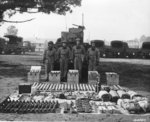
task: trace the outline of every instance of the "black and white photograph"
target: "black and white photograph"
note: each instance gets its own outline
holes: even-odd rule
[[[150,0],[0,0],[0,122],[3,121],[53,121],[57,122],[62,121],[71,122],[75,121],[80,122],[150,122]]]

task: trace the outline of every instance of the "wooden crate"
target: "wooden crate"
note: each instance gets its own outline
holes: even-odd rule
[[[100,81],[100,74],[96,71],[88,71],[88,83],[91,84],[96,84],[99,79]]]
[[[109,86],[115,85],[119,85],[119,75],[117,73],[111,72],[106,72],[106,79],[107,85],[111,85]]]
[[[51,71],[49,74],[49,82],[52,83],[60,83],[60,71]]]
[[[30,71],[31,72],[41,72],[41,66],[31,66]]]
[[[40,72],[28,72],[28,77],[27,75],[28,82],[40,82],[41,78],[41,76]]]
[[[79,74],[78,70],[69,70],[67,76],[67,82],[70,84],[78,84],[79,82]]]

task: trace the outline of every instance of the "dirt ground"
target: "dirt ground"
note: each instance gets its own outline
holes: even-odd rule
[[[138,92],[143,95],[148,96],[146,97],[150,98],[150,60],[144,60],[116,59],[101,59],[101,62],[98,68],[99,73],[104,74],[104,72],[112,72],[110,71],[117,72],[120,76],[120,85],[123,86],[127,87]],[[11,94],[14,90],[18,89],[18,85],[23,82],[27,82],[27,73],[29,70],[31,65],[42,65],[41,61],[42,57],[41,55],[20,55],[22,56],[16,55],[0,55],[0,101],[1,101],[7,96]],[[89,121],[93,121],[118,122],[150,122],[150,115],[117,115],[103,114],[99,115],[93,114],[50,114],[52,113],[46,114],[6,114],[0,113],[0,121]],[[42,74],[44,71],[44,67],[42,67]]]

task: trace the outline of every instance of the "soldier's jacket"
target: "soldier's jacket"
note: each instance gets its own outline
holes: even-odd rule
[[[57,57],[59,59],[70,59],[71,55],[71,51],[70,51],[69,47],[64,48],[62,47],[59,48],[57,54],[58,52]]]
[[[83,46],[84,45],[80,45],[78,48],[78,46],[74,46],[72,52],[72,59],[77,58],[81,58],[83,61],[85,54],[85,50]]]
[[[98,61],[99,59],[100,54],[98,49],[96,47],[94,50],[91,48],[89,48],[87,53],[88,57],[88,60],[93,61]]]
[[[43,60],[47,62],[45,63],[51,63],[49,62],[53,63],[54,63],[54,62],[56,59],[56,52],[55,48],[50,49],[52,50],[47,49],[44,51],[44,55]]]

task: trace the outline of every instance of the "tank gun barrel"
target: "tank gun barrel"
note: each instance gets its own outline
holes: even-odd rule
[[[84,26],[73,24],[73,25],[78,27],[79,28],[83,29],[84,31],[85,27],[86,26]]]

